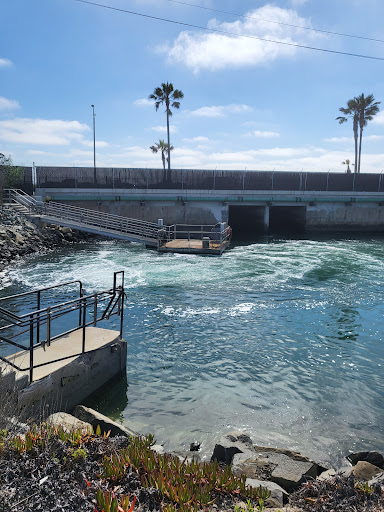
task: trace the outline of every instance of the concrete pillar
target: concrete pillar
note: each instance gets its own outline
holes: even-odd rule
[[[266,205],[265,207],[264,214],[264,231],[267,232],[269,231],[270,219],[270,207]]]

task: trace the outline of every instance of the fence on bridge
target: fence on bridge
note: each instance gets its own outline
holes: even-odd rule
[[[55,167],[36,167],[36,174],[37,188],[71,188],[80,189],[84,188],[111,189],[167,189],[190,190],[237,190],[318,191],[384,192],[384,180],[382,174],[369,174],[310,172],[241,171],[174,169],[169,176],[160,169],[106,168],[97,168],[95,173],[93,168]]]

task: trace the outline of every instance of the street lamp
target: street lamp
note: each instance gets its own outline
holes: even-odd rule
[[[93,138],[94,156],[94,184],[96,184],[96,161],[95,142],[95,118],[96,116],[94,110],[94,105],[92,104],[91,106],[93,110]]]

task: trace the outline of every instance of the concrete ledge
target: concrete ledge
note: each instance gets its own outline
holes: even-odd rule
[[[16,384],[23,382],[24,386],[18,392],[18,406],[26,411],[28,415],[36,419],[43,419],[53,412],[60,411],[65,412],[71,410],[98,389],[109,381],[125,373],[127,353],[127,343],[119,338],[117,331],[110,331],[109,341],[103,340],[101,346],[93,347],[92,351],[58,362],[39,368],[44,370],[39,379],[28,385],[25,375],[17,375]],[[15,381],[11,378],[12,372],[8,376],[9,381]],[[97,328],[93,328],[96,334]],[[56,358],[58,353],[56,349]]]

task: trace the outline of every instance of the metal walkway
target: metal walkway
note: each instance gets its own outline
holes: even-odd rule
[[[15,207],[20,211],[31,216],[38,217],[45,222],[58,225],[63,226],[104,236],[142,243],[148,246],[158,247],[158,234],[159,228],[158,224],[129,218],[55,202],[45,202],[39,201],[20,190],[12,189],[8,189],[8,206]]]
[[[215,225],[182,225],[178,224],[167,226],[145,221],[114,215],[107,213],[54,202],[42,202],[18,189],[7,189],[6,194],[6,199],[8,206],[14,208],[31,217],[36,217],[47,223],[58,225],[103,236],[141,243],[154,248],[161,252],[170,252],[193,253],[221,255],[229,246],[231,237],[231,229],[224,223],[219,223]]]

